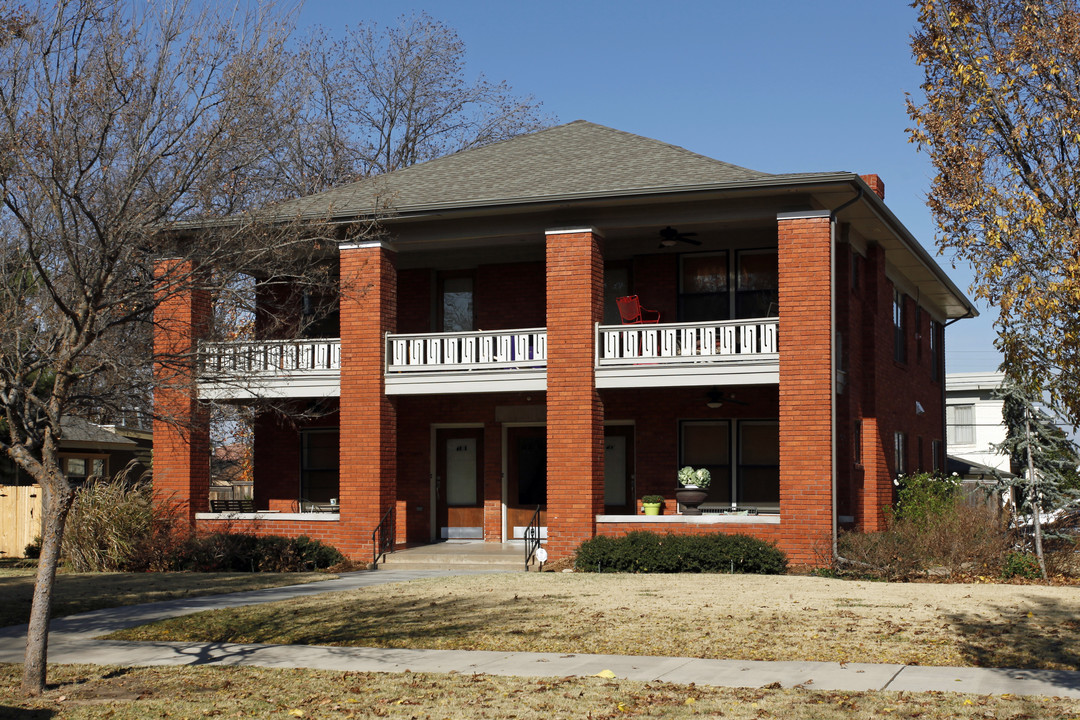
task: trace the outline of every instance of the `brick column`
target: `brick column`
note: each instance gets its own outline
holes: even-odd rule
[[[339,259],[341,284],[340,315],[341,351],[340,385],[340,490],[342,536],[338,548],[354,559],[371,561],[371,536],[382,516],[396,501],[396,470],[397,435],[395,406],[384,390],[384,333],[395,330],[396,316],[397,281],[392,252],[378,242],[341,246]]]
[[[814,563],[815,545],[831,542],[832,522],[832,411],[831,354],[832,330],[830,322],[831,224],[828,210],[778,214],[779,298],[780,315],[779,385],[781,546],[794,564]]]
[[[594,324],[602,319],[603,282],[602,239],[596,230],[590,229],[548,230],[546,242],[546,276],[548,351],[547,379],[547,516],[549,557],[553,559],[568,555],[584,540],[591,538],[595,531],[595,516],[603,512],[604,490],[603,450],[603,407],[595,384],[594,361]]]
[[[155,269],[158,280],[158,304],[154,313],[154,408],[153,489],[155,502],[174,504],[182,516],[194,523],[194,513],[208,510],[210,453],[209,444],[209,414],[206,407],[198,402],[195,382],[197,341],[207,333],[210,314],[210,296],[206,290],[194,287],[199,278],[190,261],[164,260]]]

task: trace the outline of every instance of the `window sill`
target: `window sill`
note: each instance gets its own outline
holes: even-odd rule
[[[288,513],[272,511],[260,511],[255,513],[229,512],[212,513],[214,512],[196,513],[195,520],[255,520],[269,522],[288,521],[338,522],[341,514],[326,512],[296,513]]]
[[[638,515],[596,515],[596,523],[639,523],[643,524],[710,525],[737,524],[761,525],[768,524],[780,524],[780,514],[736,515],[726,514],[693,516],[687,515]]]

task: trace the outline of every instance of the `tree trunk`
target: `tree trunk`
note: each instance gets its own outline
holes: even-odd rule
[[[1030,494],[1029,500],[1032,512],[1035,548],[1042,578],[1045,582],[1048,578],[1042,544],[1039,491],[1034,466],[1030,425],[1030,418],[1025,416],[1025,431],[1027,440],[1028,480],[1028,490]]]
[[[49,622],[51,616],[52,592],[59,561],[64,523],[71,505],[72,496],[65,479],[61,479],[62,491],[58,492],[52,486],[56,480],[50,479],[43,484],[42,544],[35,583],[25,649],[24,668],[21,686],[22,693],[26,696],[40,695],[45,690]]]

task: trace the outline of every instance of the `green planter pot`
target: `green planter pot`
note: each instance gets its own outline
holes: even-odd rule
[[[662,505],[661,503],[643,503],[642,506],[644,515],[660,515],[660,512]]]

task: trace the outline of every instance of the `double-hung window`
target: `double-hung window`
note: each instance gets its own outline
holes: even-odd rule
[[[962,405],[949,405],[946,409],[947,438],[950,445],[975,445],[975,408],[973,404],[964,404]]]

